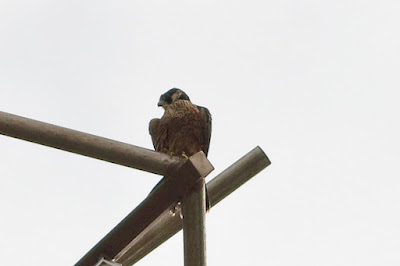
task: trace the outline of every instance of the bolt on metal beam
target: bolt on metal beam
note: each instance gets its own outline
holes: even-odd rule
[[[105,138],[58,126],[11,114],[0,111],[0,134],[36,143],[55,148],[110,162],[121,165],[142,170],[161,175],[165,175],[169,166],[177,160],[168,155],[125,143]]]
[[[118,254],[114,257],[114,261],[120,263],[124,266],[133,265],[182,229],[182,222],[179,212],[172,214],[170,211],[171,207],[166,210],[133,240]],[[271,162],[261,148],[257,146],[229,167],[207,183],[207,188],[210,199],[211,206],[214,206],[231,193],[265,168],[271,164]]]

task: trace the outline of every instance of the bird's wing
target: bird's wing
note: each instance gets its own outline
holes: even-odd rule
[[[160,121],[160,119],[156,118],[154,119],[152,119],[149,124],[149,132],[151,136],[153,144],[155,150],[157,150],[158,143],[158,129],[157,131]]]
[[[203,129],[202,129],[204,136],[203,135],[205,142],[203,148],[203,150],[206,156],[207,156],[209,149],[210,141],[211,137],[212,125],[212,119],[211,115],[209,111],[206,107],[198,106],[197,107],[205,118],[206,123],[203,125]]]

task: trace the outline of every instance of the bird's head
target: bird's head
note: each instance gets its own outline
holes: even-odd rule
[[[158,106],[162,106],[165,110],[173,103],[178,100],[185,100],[190,101],[190,100],[187,94],[183,91],[177,88],[173,88],[168,91],[160,96],[160,99],[158,103]]]

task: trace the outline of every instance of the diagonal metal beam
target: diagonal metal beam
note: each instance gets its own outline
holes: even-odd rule
[[[214,206],[265,168],[271,164],[270,160],[260,147],[257,146],[252,150],[237,161],[210,181],[207,185],[211,206]],[[180,217],[180,213],[173,214],[167,209],[119,253],[114,257],[114,261],[120,263],[124,266],[133,265],[149,253],[182,229],[182,221]]]
[[[125,166],[138,169],[165,176],[168,167],[177,160],[168,155],[125,143],[105,138],[58,126],[11,114],[0,111],[0,134],[5,135],[59,149],[106,161]]]

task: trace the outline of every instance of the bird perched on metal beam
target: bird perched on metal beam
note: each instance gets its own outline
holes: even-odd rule
[[[152,119],[149,125],[149,129],[153,144],[156,151],[166,153],[172,156],[187,158],[202,150],[207,156],[209,148],[211,135],[211,114],[207,108],[195,105],[191,102],[187,94],[184,91],[174,88],[161,95],[158,105],[162,107],[165,111],[161,119]]]
[[[183,91],[177,88],[173,88],[160,96],[158,104],[165,110],[164,115],[159,119],[155,118],[150,121],[149,130],[155,150],[156,151],[183,158],[187,158],[201,151],[208,155],[211,135],[211,114],[207,108],[195,105],[190,100],[187,94]],[[210,206],[208,194],[206,189],[206,210],[208,211]]]

